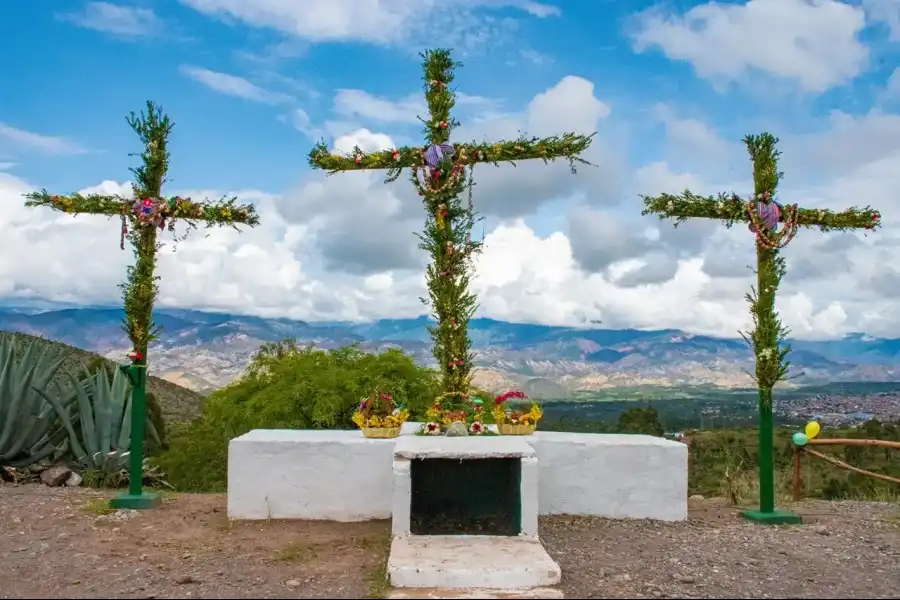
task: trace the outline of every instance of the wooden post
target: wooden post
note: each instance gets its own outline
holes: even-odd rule
[[[797,448],[795,451],[795,456],[793,474],[793,501],[798,503],[801,499],[802,486],[801,479],[801,475],[802,449]]]

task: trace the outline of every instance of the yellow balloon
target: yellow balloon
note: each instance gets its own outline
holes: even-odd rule
[[[821,428],[818,422],[812,421],[807,424],[805,428],[805,433],[808,439],[812,440],[821,432]]]

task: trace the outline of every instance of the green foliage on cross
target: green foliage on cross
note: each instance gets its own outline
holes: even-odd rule
[[[131,113],[126,120],[144,144],[140,165],[130,169],[134,176],[132,199],[113,195],[86,194],[54,195],[44,190],[27,194],[26,207],[46,207],[73,215],[84,214],[119,216],[122,222],[122,249],[126,238],[131,242],[136,260],[134,265],[128,267],[126,283],[122,284],[125,317],[124,328],[135,350],[146,357],[148,345],[155,339],[157,333],[152,323],[152,309],[158,294],[158,277],[154,275],[158,248],[157,230],[167,228],[173,232],[176,222],[183,222],[192,230],[201,222],[209,226],[257,226],[259,219],[252,205],[239,205],[236,198],[224,198],[216,202],[198,202],[182,197],[161,198],[161,191],[169,165],[168,138],[175,124],[152,102],[147,102],[147,113]]]
[[[759,439],[760,513],[774,513],[774,476],[772,391],[775,384],[787,377],[790,365],[787,359],[790,348],[784,341],[788,333],[775,309],[776,292],[786,271],[785,262],[779,251],[791,241],[800,226],[818,227],[823,231],[842,231],[854,229],[875,230],[880,224],[881,214],[869,206],[837,212],[821,209],[802,209],[795,205],[777,204],[776,189],[783,175],[778,169],[777,138],[768,133],[747,136],[744,140],[753,164],[754,192],[753,198],[743,199],[732,193],[702,197],[686,191],[681,195],[644,196],[644,215],[655,214],[662,218],[675,218],[675,225],[692,218],[708,218],[722,220],[728,228],[738,221],[748,223],[756,239],[757,259],[757,285],[746,295],[754,325],[753,331],[741,334],[754,352],[756,365],[755,378],[758,387],[760,419]]]
[[[135,507],[151,506],[142,495],[142,465],[144,449],[144,426],[146,419],[146,371],[148,346],[159,335],[151,316],[159,290],[155,273],[157,253],[160,246],[156,230],[174,231],[176,219],[186,223],[189,229],[196,228],[198,222],[204,222],[209,226],[256,226],[260,221],[253,205],[238,205],[235,198],[223,199],[216,203],[197,203],[188,198],[161,198],[162,188],[169,165],[168,138],[175,124],[152,102],[147,102],[147,113],[131,113],[126,120],[144,144],[140,165],[130,169],[134,176],[132,198],[92,194],[52,195],[45,190],[27,194],[26,206],[49,208],[74,215],[91,214],[121,217],[121,248],[124,249],[126,239],[131,241],[136,263],[128,267],[125,283],[121,285],[125,315],[123,327],[132,344],[131,365],[124,368],[132,383],[132,432],[129,495],[124,499]]]
[[[546,162],[562,159],[568,160],[573,173],[578,162],[588,164],[580,156],[591,144],[592,137],[571,133],[544,138],[521,137],[517,140],[492,143],[450,143],[451,133],[459,124],[450,113],[457,99],[451,85],[460,63],[454,61],[449,50],[437,49],[422,53],[424,91],[430,114],[422,119],[426,143],[425,147],[403,147],[368,153],[357,147],[345,154],[331,154],[323,141],[318,144],[309,153],[310,166],[330,173],[370,169],[387,170],[387,182],[396,180],[404,169],[410,169],[412,182],[422,199],[427,215],[425,227],[419,236],[421,248],[429,253],[432,259],[426,273],[429,297],[422,302],[430,305],[437,325],[429,329],[433,342],[433,353],[441,370],[444,393],[469,398],[473,367],[468,325],[477,307],[477,298],[469,289],[473,256],[480,251],[481,242],[472,239],[471,232],[477,218],[472,202],[472,167],[477,163],[498,164],[539,158]],[[460,197],[468,191],[468,201],[464,203]]]

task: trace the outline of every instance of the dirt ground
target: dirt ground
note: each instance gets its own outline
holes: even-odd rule
[[[384,570],[389,544],[389,524],[385,521],[351,524],[279,521],[231,523],[226,519],[224,495],[174,495],[158,510],[109,512],[104,501],[110,494],[87,489],[0,485],[0,598],[344,598],[379,597],[386,593]],[[690,521],[678,524],[557,517],[542,519],[542,540],[563,569],[563,589],[567,598],[797,598],[801,597],[886,598],[900,596],[900,508],[887,504],[810,502],[793,507],[806,517],[803,527],[765,527],[741,521],[735,510],[713,500],[693,502]]]

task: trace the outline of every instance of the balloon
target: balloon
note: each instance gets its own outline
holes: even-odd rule
[[[807,424],[805,428],[805,434],[809,441],[813,439],[821,432],[821,428],[818,422],[812,421]]]
[[[802,432],[795,432],[792,438],[794,444],[801,447],[805,446],[808,442],[808,438],[806,434]]]

